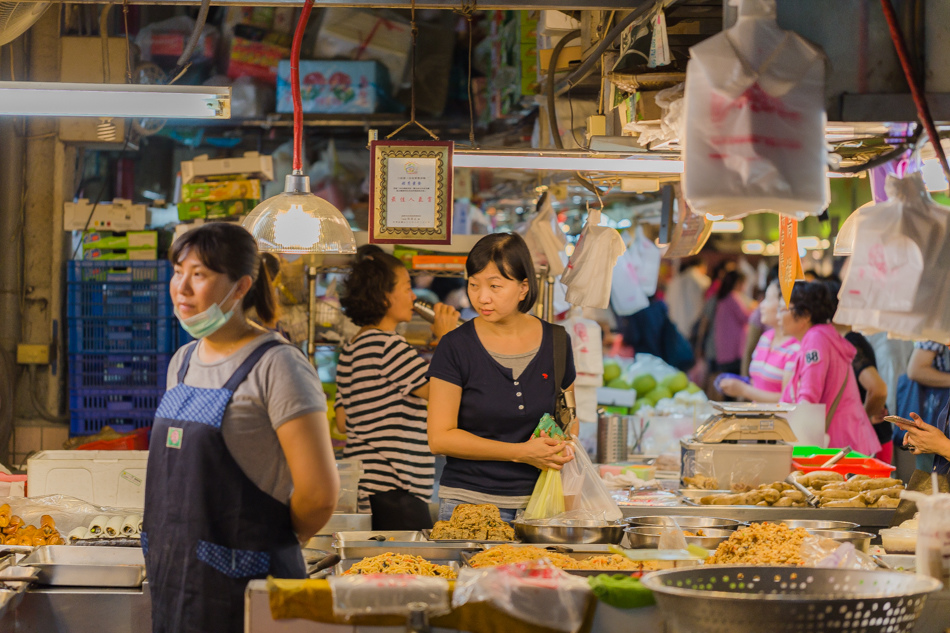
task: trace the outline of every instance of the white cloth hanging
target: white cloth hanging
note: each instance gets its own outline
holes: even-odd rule
[[[618,257],[626,251],[622,238],[616,230],[606,226],[599,226],[601,215],[600,210],[591,210],[567,267],[561,277],[561,281],[567,288],[566,299],[570,304],[584,307],[607,308],[610,302],[612,272]]]

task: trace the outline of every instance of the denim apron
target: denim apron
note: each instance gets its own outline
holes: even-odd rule
[[[149,453],[142,542],[151,597],[153,633],[243,633],[244,593],[249,580],[273,576],[283,578],[306,578],[305,568],[299,544],[292,527],[289,507],[258,488],[243,472],[225,445],[221,427],[225,411],[237,387],[242,383],[262,356],[280,342],[272,341],[258,346],[220,389],[195,388],[184,383],[197,342],[186,348],[178,375],[178,384],[165,394],[156,412]]]

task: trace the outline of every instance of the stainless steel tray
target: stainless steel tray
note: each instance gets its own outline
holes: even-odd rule
[[[672,525],[671,520],[675,520],[677,525],[682,529],[709,528],[733,530],[745,525],[743,522],[732,519],[715,517],[683,516],[670,515],[666,516],[661,516],[645,515],[647,516],[628,517],[624,520],[631,526],[655,527]]]
[[[461,553],[466,550],[481,550],[482,543],[470,542],[449,543],[424,541],[414,542],[387,542],[363,541],[355,543],[343,544],[337,543],[333,546],[337,554],[343,559],[361,559],[367,557],[376,556],[388,552],[418,556],[428,559],[450,560],[459,561]]]
[[[387,542],[408,542],[425,541],[426,538],[421,531],[343,531],[334,533],[334,537],[339,544],[351,544],[351,542],[366,542],[370,541]]]
[[[25,592],[25,587],[17,589],[12,589],[4,587],[0,587],[0,619],[2,619],[7,611],[15,608]]]
[[[468,539],[432,539],[431,536],[432,529],[423,529],[421,532],[425,539],[434,543],[468,543],[491,544],[505,544],[520,543],[521,541],[516,538],[516,539],[510,541],[504,540],[490,540]]]
[[[916,572],[916,557],[912,554],[908,555],[894,554],[882,554],[875,557],[885,564],[891,569],[897,571]]]
[[[333,573],[338,576],[342,575],[351,567],[355,564],[363,560],[362,558],[357,558],[355,559],[345,559],[340,561],[333,569]],[[458,574],[460,564],[459,560],[454,560],[431,558],[425,557],[430,563],[449,566],[451,568]]]
[[[61,546],[41,546],[19,563],[23,566],[32,566],[40,571],[37,580],[40,584],[60,586],[126,587],[140,587],[145,577],[144,557],[141,549],[127,548],[105,548]]]

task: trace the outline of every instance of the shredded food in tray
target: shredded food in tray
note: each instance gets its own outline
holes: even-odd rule
[[[449,566],[436,564],[418,556],[388,552],[377,556],[365,558],[349,568],[343,575],[374,574],[403,574],[439,577],[449,579],[456,579],[457,573]]]
[[[515,540],[515,534],[513,528],[506,522],[501,519],[498,508],[490,504],[461,504],[454,508],[450,521],[438,521],[430,533],[430,540],[482,540],[511,541]]]
[[[706,564],[786,565],[804,565],[801,553],[803,541],[808,535],[807,531],[801,528],[789,529],[785,524],[769,523],[754,523],[749,526],[736,530],[728,540],[722,542],[712,556],[706,560]]]
[[[585,559],[579,560],[566,555],[531,546],[499,545],[474,555],[469,560],[469,565],[474,568],[495,566],[500,565],[533,561],[545,558],[558,568],[568,570],[623,570],[638,571],[645,568],[642,563],[629,560],[625,557],[616,554],[591,556]]]

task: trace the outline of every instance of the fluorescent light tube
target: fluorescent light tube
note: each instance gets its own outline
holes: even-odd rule
[[[179,118],[209,118],[230,119],[230,87],[201,86],[102,84],[41,82],[21,82],[1,81],[0,86],[0,115],[120,117]]]
[[[683,174],[683,162],[679,160],[650,157],[641,158],[633,156],[626,158],[603,158],[592,156],[558,156],[479,153],[481,152],[465,153],[456,151],[453,156],[453,166],[458,167],[478,169],[502,169],[601,172],[641,174]]]
[[[743,231],[744,227],[742,220],[720,220],[713,223],[711,230],[712,233],[740,233]]]

